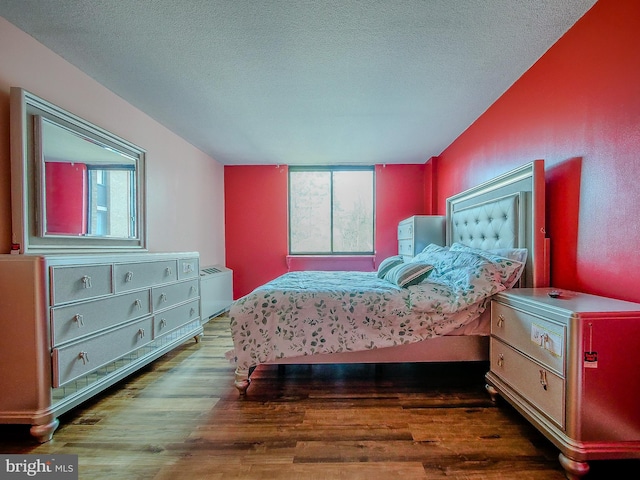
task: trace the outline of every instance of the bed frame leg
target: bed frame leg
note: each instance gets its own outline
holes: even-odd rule
[[[249,377],[250,371],[247,369],[243,369],[237,368],[235,372],[235,381],[234,383],[240,394],[241,395],[245,395],[248,388],[251,382]]]

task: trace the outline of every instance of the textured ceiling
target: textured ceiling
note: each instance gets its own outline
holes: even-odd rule
[[[93,78],[223,164],[325,164],[422,163],[441,152],[475,120],[594,4],[596,0],[270,0],[0,0],[0,15]]]

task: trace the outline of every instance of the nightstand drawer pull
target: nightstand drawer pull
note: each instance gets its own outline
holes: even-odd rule
[[[502,327],[504,322],[505,318],[502,314],[498,315],[497,325],[498,327]]]
[[[84,275],[81,280],[82,280],[83,288],[87,289],[92,288],[91,278],[92,277],[88,275]]]
[[[89,362],[88,353],[89,352],[81,351],[78,356],[83,362],[83,366],[84,365],[88,362]]]
[[[498,353],[498,359],[497,364],[499,367],[503,367],[504,365],[504,354],[500,353],[499,355]]]
[[[540,383],[545,391],[546,390],[547,390],[548,385],[547,380],[547,375],[545,370],[541,369],[539,370],[540,374]]]
[[[81,326],[84,326],[83,315],[81,314],[75,314],[73,318],[77,325],[79,329]]]

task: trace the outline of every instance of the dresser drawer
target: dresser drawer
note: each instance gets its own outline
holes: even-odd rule
[[[163,261],[157,261],[136,263],[118,264],[115,265],[115,291],[120,292],[143,288],[154,285],[172,282],[178,280],[178,264],[177,260],[165,260]]]
[[[146,316],[151,314],[150,293],[148,289],[126,294],[106,297],[98,300],[57,307],[51,310],[51,319],[52,343],[54,347],[66,342],[77,339],[115,325]]]
[[[195,301],[164,311],[154,316],[154,339],[166,334],[186,323],[193,321],[199,317],[199,303],[197,299]]]
[[[112,280],[112,269],[111,265],[83,265],[79,266],[51,266],[51,305],[57,305],[71,302],[99,297],[113,293]]]
[[[521,396],[542,412],[561,428],[565,428],[565,383],[564,379],[518,352],[495,338],[491,338],[490,345],[490,359],[491,371],[514,389]]]
[[[518,310],[495,301],[491,305],[491,334],[533,358],[562,376],[565,376],[565,353],[566,345],[565,341],[566,333],[565,326],[555,323],[543,318]]]
[[[199,289],[199,283],[197,279],[188,281],[175,284],[160,286],[152,288],[153,310],[156,312],[171,307],[175,305],[198,297]]]
[[[178,279],[183,280],[185,279],[199,277],[199,263],[197,258],[189,258],[187,259],[180,259],[178,262]]]
[[[106,364],[151,342],[152,338],[152,318],[150,317],[104,332],[61,348],[54,348],[52,357],[53,371],[53,387],[56,388],[64,385],[101,367]]]

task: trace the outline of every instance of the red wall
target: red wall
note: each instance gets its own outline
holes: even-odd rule
[[[87,165],[57,162],[47,162],[45,166],[47,215],[47,233],[78,235],[87,232]]]
[[[288,171],[286,166],[225,166],[225,217],[226,265],[234,271],[234,298],[239,298],[263,283],[291,270],[309,269],[324,270],[374,270],[378,262],[386,257],[397,253],[396,227],[400,220],[415,214],[430,213],[430,202],[424,202],[431,197],[430,162],[425,165],[376,165],[376,258],[305,258],[287,261],[288,245],[287,202]]]
[[[640,2],[636,0],[600,0],[526,73],[436,160],[436,212],[444,213],[446,197],[524,163],[540,158],[546,161],[546,180],[547,230],[552,250],[551,279],[554,286],[640,302],[640,223],[638,219],[640,202]]]

